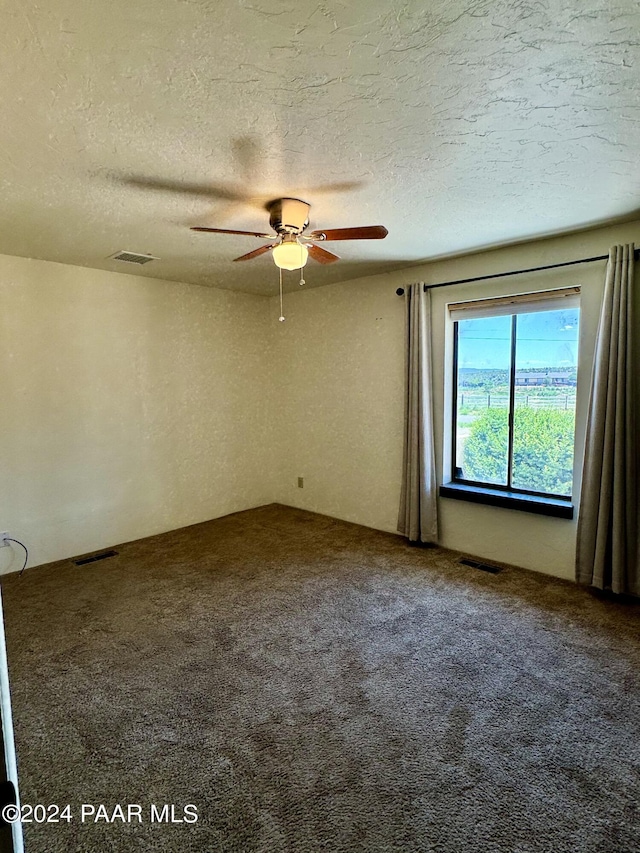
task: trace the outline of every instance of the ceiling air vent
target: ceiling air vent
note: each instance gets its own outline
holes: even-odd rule
[[[111,259],[135,264],[142,265],[155,260],[160,260],[157,257],[150,255],[121,250],[108,258]]]

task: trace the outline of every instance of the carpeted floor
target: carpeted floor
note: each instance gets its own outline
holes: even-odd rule
[[[63,562],[4,579],[3,592],[22,798],[25,803],[72,804],[72,822],[25,826],[26,853],[164,851],[295,853],[374,851],[432,851],[436,853],[627,853],[640,849],[640,608],[604,601],[569,584],[510,568],[494,576],[460,565],[452,552],[408,547],[401,538],[296,510],[272,505],[120,547],[118,557],[81,567]],[[143,824],[80,823],[81,804],[142,804]],[[197,805],[199,818],[196,824],[149,823],[151,805]]]

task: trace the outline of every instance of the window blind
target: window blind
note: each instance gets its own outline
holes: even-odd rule
[[[493,298],[488,298],[448,304],[451,319],[455,321],[494,316],[498,316],[567,309],[578,307],[581,288],[577,286],[565,288]]]

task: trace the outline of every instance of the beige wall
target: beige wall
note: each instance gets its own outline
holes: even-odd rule
[[[279,501],[387,531],[395,531],[400,488],[403,414],[403,300],[395,295],[395,288],[416,281],[437,282],[535,266],[607,253],[611,243],[640,240],[639,222],[434,263],[399,272],[291,294],[285,300],[287,320],[277,330],[276,353],[279,365],[276,395],[280,405],[277,454],[279,469],[276,496]],[[605,266],[604,262],[551,272],[432,290],[435,422],[438,477],[449,470],[445,425],[448,415],[451,330],[447,319],[446,302],[577,284],[583,284],[580,353],[575,494],[578,488],[590,372]],[[441,544],[489,559],[503,561],[566,578],[573,577],[576,522],[440,498]],[[298,489],[296,477],[305,476],[304,489]]]
[[[26,542],[31,553],[30,565],[79,554],[270,502],[273,490],[264,447],[270,436],[267,409],[269,322],[266,298],[133,276],[0,255],[0,529]],[[0,570],[14,570],[9,548],[0,549]]]
[[[0,255],[0,528],[28,543],[32,565],[87,552],[277,500],[383,530],[395,531],[400,487],[403,409],[403,302],[394,289],[417,280],[436,282],[606,253],[611,243],[639,240],[639,222],[448,260],[398,272],[285,295],[286,323],[277,323],[277,300],[151,279]],[[441,542],[448,547],[568,578],[572,577],[576,522],[440,499]],[[446,431],[451,336],[445,308],[450,300],[583,284],[577,443],[582,448],[590,367],[605,265],[599,264],[433,291],[434,393],[438,476],[448,469]],[[0,549],[0,572],[17,568],[11,549]],[[580,451],[576,459],[576,489],[579,485]],[[305,478],[304,489],[296,487],[299,475]]]

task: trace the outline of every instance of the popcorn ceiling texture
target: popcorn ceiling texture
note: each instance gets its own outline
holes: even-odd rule
[[[601,600],[571,585],[509,568],[493,576],[459,565],[453,552],[410,547],[400,538],[276,504],[126,545],[114,559],[80,568],[64,562],[3,579],[3,593],[22,800],[26,802],[97,803],[156,803],[197,804],[200,818],[196,825],[27,824],[24,831],[27,851],[53,853],[185,853],[516,853],[630,853],[639,849],[640,636],[637,607]]]
[[[383,271],[425,258],[567,229],[631,214],[638,205],[640,174],[636,163],[640,139],[640,14],[636,0],[439,0],[269,3],[259,0],[222,3],[199,0],[101,0],[89,3],[59,0],[51,4],[5,3],[0,40],[0,69],[6,88],[0,144],[3,169],[0,199],[0,252],[93,267],[122,269],[106,257],[121,248],[154,254],[162,259],[139,270],[141,275],[272,295],[278,281],[269,256],[234,266],[231,259],[259,245],[249,238],[192,234],[188,224],[264,230],[264,200],[290,193],[311,201],[314,228],[384,223],[391,233],[384,242],[336,244],[345,260],[331,267],[309,266],[308,287]],[[217,196],[146,189],[126,183],[128,178],[217,186]]]

